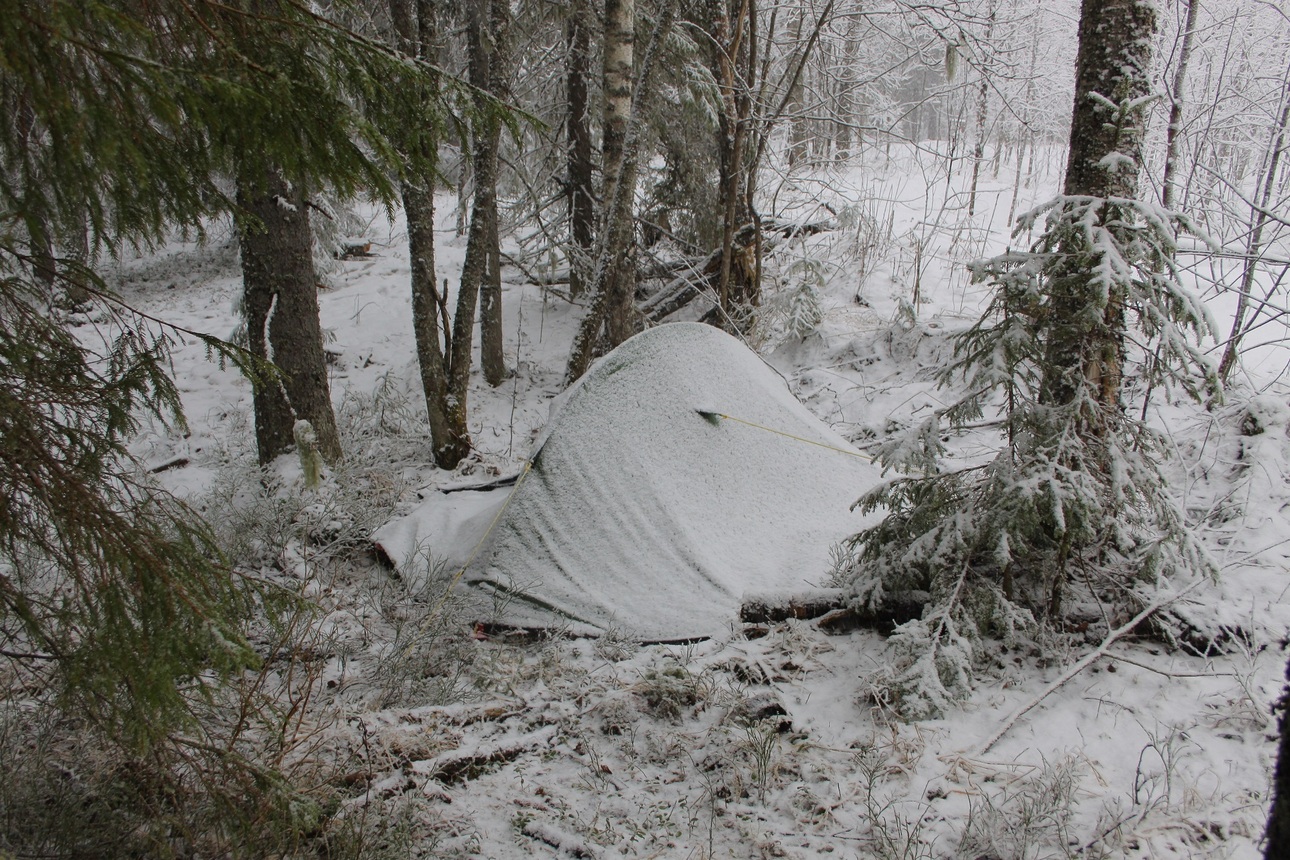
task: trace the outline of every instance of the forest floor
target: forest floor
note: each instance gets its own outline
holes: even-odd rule
[[[1147,413],[1172,439],[1171,482],[1223,572],[1178,599],[1175,608],[1202,629],[1227,632],[1222,645],[1203,655],[1128,636],[1053,693],[1046,688],[1101,639],[1076,629],[981,653],[982,676],[969,702],[940,719],[903,724],[885,705],[886,643],[877,631],[826,634],[810,621],[730,626],[726,634],[687,646],[638,645],[622,637],[509,639],[480,635],[437,578],[414,588],[377,563],[366,537],[438,485],[517,470],[557,394],[579,310],[507,265],[503,296],[511,377],[494,390],[477,379],[470,390],[470,428],[478,454],[452,474],[432,467],[414,361],[404,229],[381,215],[366,225],[372,256],[336,262],[319,294],[334,396],[348,457],[314,493],[302,489],[297,464],[282,460],[265,481],[255,468],[249,385],[234,372],[209,361],[198,342],[177,342],[173,362],[191,427],[186,435],[159,426],[139,436],[133,451],[215,522],[243,567],[305,593],[317,608],[296,632],[317,655],[304,676],[274,680],[310,690],[307,718],[296,725],[290,768],[377,854],[435,857],[890,858],[1259,857],[1276,746],[1272,704],[1280,695],[1290,608],[1289,392],[1273,371],[1285,356],[1268,346],[1220,407],[1206,410],[1173,391],[1155,392]],[[783,183],[775,192],[783,218],[828,219],[835,229],[781,243],[772,254],[762,326],[753,344],[819,418],[863,448],[944,401],[931,376],[949,353],[948,335],[970,323],[986,292],[969,281],[963,263],[1006,246],[1010,190],[990,184],[977,220],[966,219],[961,200],[918,179],[927,173],[870,167]],[[206,244],[181,243],[118,265],[118,289],[131,304],[173,323],[225,337],[235,332],[239,282],[235,242],[215,234]],[[788,334],[791,297],[807,281],[818,286],[824,318],[806,338]],[[451,230],[453,199],[440,200],[439,277],[455,285],[465,245]],[[978,457],[995,443],[987,426],[954,440],[956,457]],[[823,581],[828,571],[802,571],[805,581]]]

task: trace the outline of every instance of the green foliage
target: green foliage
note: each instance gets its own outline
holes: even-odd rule
[[[205,672],[227,673],[254,661],[235,628],[246,598],[238,581],[224,568],[210,532],[185,505],[149,484],[130,459],[124,446],[143,415],[182,425],[177,392],[165,372],[168,337],[119,311],[120,334],[95,351],[44,313],[12,268],[0,280],[0,548],[0,648],[28,675],[54,682],[69,705],[134,745],[146,745],[179,719],[187,706],[179,685],[202,685]]]
[[[672,235],[696,248],[709,249],[720,241],[720,222],[712,215],[720,209],[716,176],[718,171],[717,156],[712,144],[716,129],[721,90],[703,59],[705,48],[695,37],[695,31],[688,27],[673,27],[661,47],[662,55],[656,71],[657,80],[653,95],[643,103],[644,114],[641,132],[650,138],[646,145],[655,147],[663,156],[663,165],[648,192],[647,210],[650,218],[667,227]]]
[[[955,361],[940,376],[943,387],[964,386],[960,399],[878,451],[884,466],[911,473],[876,488],[858,502],[863,511],[886,510],[882,521],[852,538],[844,571],[858,603],[876,609],[893,593],[928,595],[924,618],[901,628],[896,639],[899,671],[894,685],[912,715],[933,715],[967,690],[972,642],[982,637],[1009,638],[1038,619],[1061,620],[1066,593],[1076,579],[1103,603],[1129,608],[1166,578],[1216,573],[1214,564],[1188,529],[1159,468],[1166,450],[1161,434],[1126,412],[1121,401],[1121,374],[1143,394],[1165,385],[1199,397],[1217,383],[1196,341],[1212,329],[1203,306],[1178,283],[1173,262],[1174,229],[1187,226],[1179,217],[1131,200],[1064,196],[1020,218],[1017,235],[1025,235],[1046,215],[1043,233],[1028,252],[1007,254],[974,265],[974,277],[994,283],[994,297],[980,321],[956,338]],[[989,462],[950,471],[943,467],[943,433],[993,414],[1002,419],[1001,449]]]
[[[392,202],[397,190],[390,176],[399,169],[433,169],[433,157],[421,142],[468,108],[465,85],[333,24],[299,0],[224,3],[203,0],[193,3],[69,2],[61,0],[37,4],[9,0],[0,5],[1,91],[7,108],[24,120],[0,128],[0,207],[10,220],[40,215],[63,235],[88,223],[96,240],[148,240],[176,223],[200,228],[203,216],[232,207],[222,175],[260,176],[276,165],[292,183],[324,179],[343,197],[364,189]],[[395,149],[412,157],[394,158]]]
[[[788,332],[792,337],[803,339],[815,333],[823,320],[823,311],[820,292],[823,286],[823,277],[818,263],[810,260],[800,260],[789,267],[788,276],[799,278],[797,286],[792,291],[789,301],[787,325]]]
[[[54,690],[62,707],[87,716],[106,736],[134,751],[146,750],[192,719],[193,708],[225,678],[257,661],[240,632],[241,618],[256,596],[224,563],[211,531],[188,507],[151,484],[125,447],[143,417],[183,426],[178,393],[168,374],[168,350],[174,329],[124,307],[87,266],[51,255],[83,239],[92,261],[100,250],[153,244],[176,226],[200,231],[210,215],[235,209],[229,177],[265,177],[272,166],[305,188],[327,187],[343,197],[366,191],[393,202],[401,170],[433,170],[433,147],[423,145],[472,106],[470,89],[432,68],[344,29],[301,0],[160,0],[51,0],[39,3],[0,0],[0,101],[13,120],[0,128],[0,588],[0,649],[21,689]],[[72,285],[83,287],[108,318],[98,335],[72,329],[51,309]],[[212,337],[186,332],[203,340],[214,358],[234,363],[256,381],[273,370]],[[484,97],[479,110],[498,108]]]

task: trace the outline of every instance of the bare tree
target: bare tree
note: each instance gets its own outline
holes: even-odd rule
[[[980,80],[978,89],[975,122],[975,141],[972,159],[973,163],[970,187],[968,216],[974,215],[976,207],[978,184],[987,135],[987,119],[989,103],[990,83],[987,64],[982,61],[977,69]],[[986,51],[990,50],[996,21],[997,10],[993,1],[989,4],[988,21],[983,44]]]
[[[1269,132],[1269,143],[1264,155],[1263,172],[1260,178],[1258,198],[1250,204],[1250,228],[1246,245],[1238,301],[1231,330],[1218,371],[1221,379],[1226,380],[1239,355],[1239,346],[1245,330],[1245,317],[1248,312],[1259,263],[1264,247],[1264,233],[1272,217],[1271,207],[1272,197],[1278,178],[1281,159],[1287,145],[1287,133],[1290,129],[1290,68],[1283,81],[1279,117]]]
[[[1166,154],[1163,174],[1162,205],[1167,209],[1175,206],[1177,163],[1181,139],[1187,73],[1196,33],[1197,17],[1200,7],[1200,0],[1187,0],[1187,13],[1179,53],[1170,91],[1170,112],[1166,135]]]
[[[502,311],[497,187],[501,122],[496,112],[481,105],[472,126],[471,142],[475,189],[459,298],[458,318],[455,323],[454,342],[458,340],[462,329],[472,324],[473,312],[464,322],[461,318],[462,302],[469,295],[478,295],[480,326],[481,363],[485,378],[493,386],[499,385],[506,376],[503,348]],[[469,77],[472,85],[498,99],[504,99],[507,88],[507,39],[510,16],[509,0],[490,0],[467,5],[467,38]],[[454,353],[453,363],[455,367],[460,357]],[[467,334],[464,340],[467,348],[471,340]],[[464,399],[464,383],[459,394]]]

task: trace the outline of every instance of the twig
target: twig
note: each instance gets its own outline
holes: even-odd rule
[[[12,659],[21,660],[30,660],[53,661],[59,659],[56,655],[30,652],[18,652],[5,649],[0,649],[0,656]]]
[[[1233,677],[1237,673],[1229,672],[1210,672],[1180,673],[1162,669],[1124,656],[1119,653],[1108,653],[1104,655],[1109,659],[1122,662],[1172,679],[1185,678]]]
[[[1007,718],[996,732],[978,748],[974,756],[981,756],[988,752],[1025,714],[1038,705],[1046,698],[1101,657],[1106,656],[1111,645],[1121,637],[1136,628],[1136,626],[1162,608],[1177,601],[1206,580],[1198,579],[1186,588],[1164,599],[1157,600],[1140,612],[1124,625],[1109,633],[1098,648],[1078,661],[1034,698]]]

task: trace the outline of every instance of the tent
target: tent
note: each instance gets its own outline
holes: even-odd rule
[[[715,328],[695,323],[675,323],[646,330],[603,358],[553,404],[551,417],[523,472],[511,487],[436,493],[411,514],[384,527],[375,537],[391,559],[411,558],[417,545],[454,570],[464,566],[461,585],[490,605],[502,621],[522,626],[562,626],[587,634],[614,630],[644,641],[673,641],[713,636],[729,629],[745,596],[773,596],[821,585],[828,575],[831,547],[863,524],[849,505],[879,479],[878,469],[795,400],[784,380],[741,342]]]

